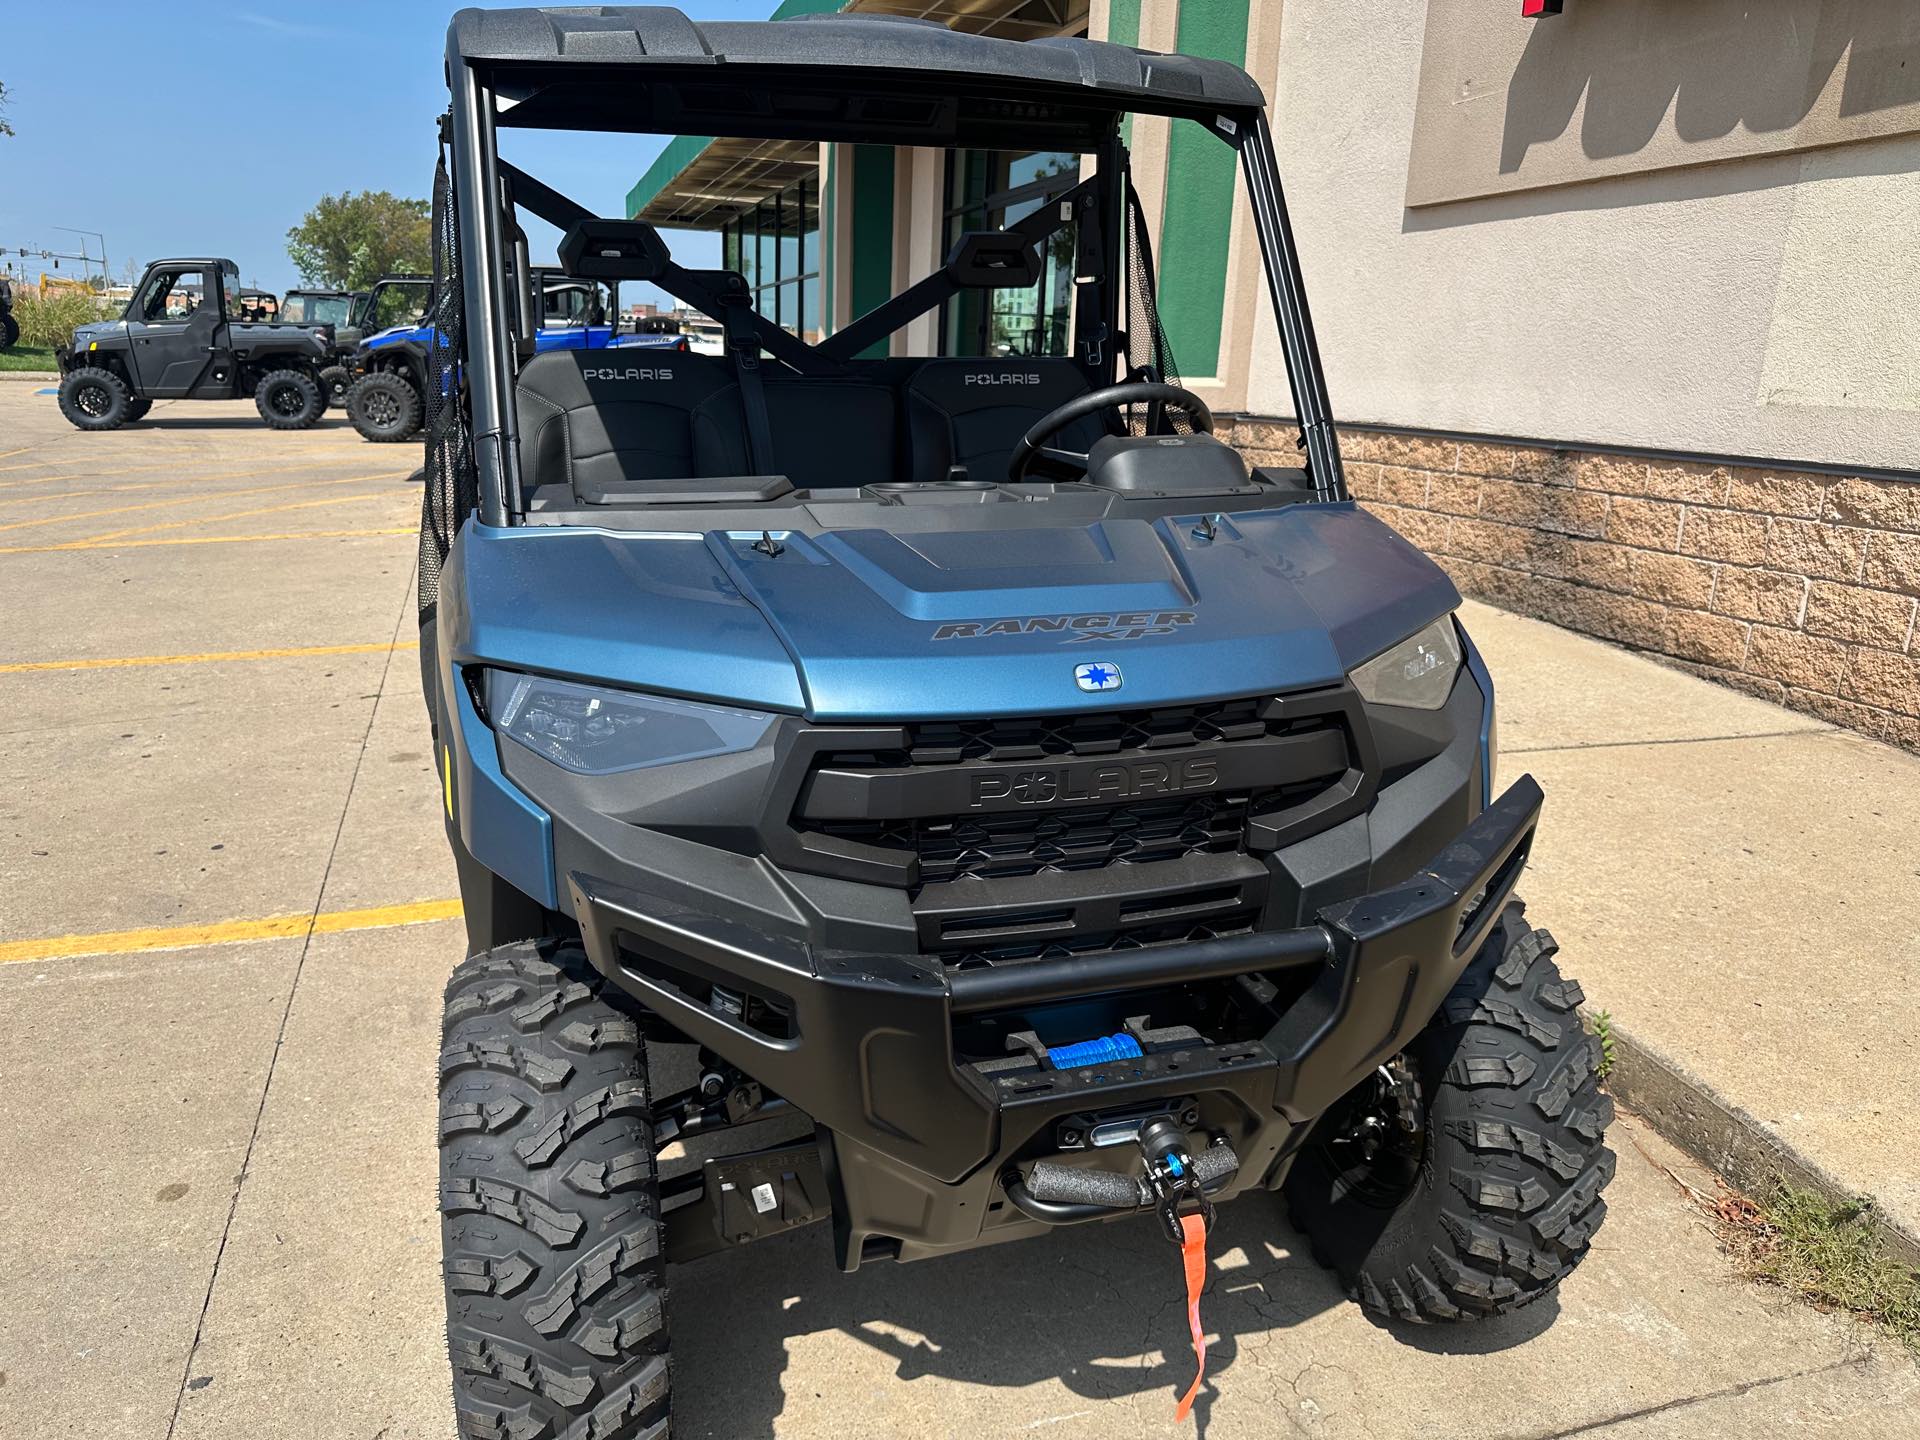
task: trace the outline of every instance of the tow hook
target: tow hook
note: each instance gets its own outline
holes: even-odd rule
[[[1183,1207],[1190,1206],[1198,1212],[1209,1234],[1214,1227],[1215,1208],[1204,1187],[1198,1166],[1186,1148],[1184,1133],[1169,1120],[1160,1119],[1143,1126],[1138,1139],[1146,1160],[1146,1178],[1153,1195],[1153,1202],[1169,1240],[1177,1246],[1186,1243],[1181,1220]]]

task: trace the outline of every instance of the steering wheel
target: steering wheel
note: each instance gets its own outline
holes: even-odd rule
[[[1086,470],[1088,454],[1049,446],[1045,443],[1072,422],[1104,409],[1141,403],[1179,408],[1187,416],[1195,432],[1212,434],[1214,420],[1206,403],[1184,387],[1160,382],[1136,381],[1104,387],[1069,401],[1045,415],[1026,432],[1009,456],[1008,475],[1010,482],[1022,482],[1036,460],[1043,459],[1058,465]]]

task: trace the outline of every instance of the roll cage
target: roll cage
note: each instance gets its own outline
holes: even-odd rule
[[[593,275],[592,237],[644,237],[651,227],[602,218],[500,157],[501,128],[653,133],[952,148],[1048,148],[1094,156],[1094,175],[1049,189],[1046,204],[1007,230],[964,235],[941,269],[813,345],[739,302],[739,276],[680,268],[666,252],[608,260],[602,278],[645,278],[723,325],[735,353],[760,352],[803,376],[830,376],[861,351],[968,286],[993,288],[996,271],[1021,274],[1023,257],[1071,220],[1078,221],[1073,359],[1094,387],[1132,378],[1124,301],[1121,238],[1137,215],[1121,124],[1130,113],[1196,121],[1239,154],[1314,494],[1329,501],[1348,498],[1319,358],[1260,89],[1235,65],[1078,39],[1011,42],[881,17],[819,16],[786,22],[694,22],[666,7],[603,7],[593,10],[460,11],[448,31],[449,112],[443,121],[442,177],[436,184],[436,281],[443,284],[447,364],[461,366],[461,383],[436,386],[453,415],[430,420],[430,447],[438,443],[452,510],[435,527],[448,544],[470,507],[487,526],[517,523],[524,493],[513,387],[525,350],[527,302],[509,292],[509,275],[526,271],[516,206],[569,233],[562,266]],[[1148,364],[1165,371],[1158,344]]]

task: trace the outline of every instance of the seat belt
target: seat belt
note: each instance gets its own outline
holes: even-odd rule
[[[743,295],[729,295],[725,304],[724,334],[742,398],[750,461],[755,475],[781,474],[774,463],[770,422],[760,367],[760,342],[753,321],[750,299]]]

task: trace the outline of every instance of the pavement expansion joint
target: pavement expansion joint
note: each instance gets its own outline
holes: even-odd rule
[[[279,1017],[274,1042],[239,1171],[235,1178],[231,1197],[192,1338],[186,1356],[166,1432],[167,1440],[171,1440],[178,1425],[181,1407],[190,1386],[194,1362],[199,1351],[233,1225],[250,1170],[294,1006],[315,931],[310,922]],[[370,743],[381,700],[392,669],[392,650],[390,646],[347,785],[311,912],[313,922],[318,919]],[[411,572],[391,638],[397,641],[415,590]]]

